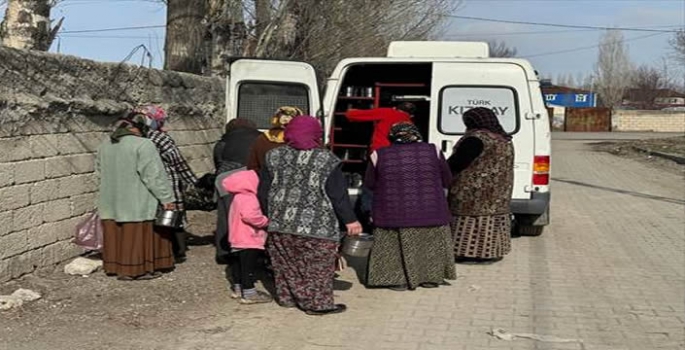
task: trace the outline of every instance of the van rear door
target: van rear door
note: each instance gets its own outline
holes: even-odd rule
[[[515,148],[515,171],[514,186],[512,198],[519,199],[530,199],[535,142],[532,119],[526,119],[533,115],[526,72],[523,67],[514,63],[502,62],[483,62],[436,62],[433,67],[432,78],[431,101],[437,101],[431,104],[431,120],[429,128],[429,141],[441,147],[446,156],[451,155],[453,147],[466,130],[461,117],[466,110],[476,107],[489,107],[497,114],[504,129],[512,135]]]
[[[256,123],[259,129],[268,129],[270,125],[270,120],[277,108],[283,106],[290,106],[297,107],[303,110],[305,114],[316,115],[320,111],[321,102],[314,68],[309,64],[304,62],[248,59],[239,59],[231,64],[226,89],[226,99],[227,121],[239,117],[249,119]]]

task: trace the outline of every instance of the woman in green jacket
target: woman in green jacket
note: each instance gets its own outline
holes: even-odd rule
[[[120,280],[149,279],[161,276],[161,271],[173,269],[174,265],[171,240],[167,235],[154,231],[153,222],[160,202],[165,209],[175,209],[173,190],[156,147],[149,139],[143,138],[148,128],[145,117],[132,115],[118,121],[116,129],[99,147],[97,157],[98,170],[100,177],[99,214],[103,224],[104,237],[102,254],[105,272],[109,275],[116,275]]]

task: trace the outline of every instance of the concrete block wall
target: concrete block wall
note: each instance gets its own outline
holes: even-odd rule
[[[111,130],[113,121],[138,103],[155,103],[164,106],[171,116],[170,125],[171,133],[195,172],[199,174],[212,170],[212,146],[220,138],[224,112],[224,93],[222,80],[124,65],[98,63],[67,56],[0,48],[0,166],[0,282],[15,278],[41,267],[53,265],[81,254],[81,250],[70,242],[76,226],[96,205],[98,182],[94,169],[95,151]]]
[[[612,130],[616,131],[631,132],[676,132],[685,133],[685,112],[648,111],[622,110],[615,110],[612,114]]]

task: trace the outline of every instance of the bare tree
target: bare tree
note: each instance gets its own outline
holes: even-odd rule
[[[675,60],[681,64],[685,66],[685,28],[675,33],[673,37],[670,41],[672,48]]]
[[[205,20],[207,5],[207,0],[167,0],[167,18],[165,48],[165,69],[192,73],[201,74],[207,65],[206,47],[207,31]]]
[[[633,66],[628,57],[628,50],[625,44],[623,35],[620,30],[607,30],[600,40],[598,60],[595,67],[596,75],[595,86],[603,105],[607,107],[613,107],[619,105],[622,101],[625,93],[632,81]]]
[[[166,64],[167,69],[199,72],[198,65],[210,65],[213,74],[223,74],[227,58],[239,56],[304,60],[310,62],[324,73],[328,73],[340,59],[352,56],[373,56],[384,55],[390,40],[427,40],[438,32],[450,12],[461,0],[205,0],[207,13],[204,19],[204,54],[197,42],[201,36],[199,32],[203,20],[199,13],[201,0],[167,0],[168,10]],[[206,62],[200,62],[200,56],[206,57]]]
[[[501,58],[515,57],[517,53],[517,48],[508,46],[504,41],[489,41],[488,44],[489,45],[490,57],[503,57]]]
[[[655,99],[663,94],[663,90],[669,88],[669,78],[663,75],[659,69],[645,65],[643,65],[634,71],[632,85],[627,96],[626,97],[633,102],[639,103],[643,109],[653,106]]]
[[[57,1],[43,0],[8,0],[4,19],[0,26],[0,42],[5,46],[22,49],[29,49],[47,51],[50,47],[56,36],[62,24],[64,18],[60,19],[56,25],[51,28],[50,11]]]

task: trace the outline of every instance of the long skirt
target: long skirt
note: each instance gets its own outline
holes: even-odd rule
[[[171,238],[168,232],[156,232],[152,222],[118,223],[112,220],[103,220],[103,248],[102,253],[104,270],[108,274],[123,277],[137,277],[160,270],[170,269],[174,267]]]
[[[452,280],[456,279],[456,271],[451,248],[451,239],[449,226],[441,226],[437,227],[422,227],[391,229],[376,228],[374,232],[374,244],[369,259],[367,285],[373,287],[383,287],[407,285],[408,288],[413,289],[424,283],[442,283],[445,279]]]
[[[492,259],[497,259],[503,257],[511,251],[511,219],[509,214],[504,215],[482,216],[460,216],[455,219],[452,225],[452,230],[454,241],[454,253],[456,257],[465,258]]]
[[[320,311],[334,309],[333,288],[338,242],[283,233],[269,233],[267,244],[267,249],[270,256],[275,278],[278,303],[284,306],[297,306],[303,310]]]

